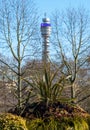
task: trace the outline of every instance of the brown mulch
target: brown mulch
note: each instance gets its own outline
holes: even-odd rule
[[[78,106],[77,105],[64,103],[58,102],[46,105],[44,102],[35,102],[37,103],[28,104],[24,104],[22,109],[20,110],[19,110],[16,108],[9,110],[9,112],[14,114],[19,115],[26,118],[31,119],[39,117],[43,118],[53,116],[57,118],[68,117],[73,117],[77,116],[86,117],[89,115],[88,113]]]

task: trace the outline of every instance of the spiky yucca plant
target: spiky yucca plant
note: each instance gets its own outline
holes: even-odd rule
[[[57,71],[52,73],[52,72],[45,69],[44,72],[43,76],[40,76],[39,78],[39,76],[32,80],[32,83],[29,84],[31,85],[33,90],[34,90],[35,94],[37,97],[38,101],[40,101],[44,102],[48,105],[50,103],[56,102],[56,101],[60,100],[61,93],[63,89],[63,86],[62,81],[64,80],[58,79],[58,81],[56,81],[57,72],[59,71]]]

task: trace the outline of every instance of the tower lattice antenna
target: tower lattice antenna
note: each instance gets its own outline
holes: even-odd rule
[[[44,16],[46,19],[46,13],[45,11]]]

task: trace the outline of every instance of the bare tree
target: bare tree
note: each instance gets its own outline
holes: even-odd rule
[[[8,63],[10,62],[3,60],[5,59],[0,58],[0,62],[1,62],[7,66],[14,74],[16,77],[17,92],[18,108],[21,108],[23,102],[22,87],[22,78],[24,73],[22,69],[21,69],[24,63],[24,61],[27,57],[31,57],[31,58],[35,56],[34,54],[35,54],[38,48],[37,43],[38,34],[37,30],[38,20],[37,10],[32,0],[28,1],[30,0],[25,1],[23,0],[14,0],[16,1],[10,0],[11,1],[6,0],[1,2],[0,11],[0,41],[2,44],[0,47],[4,47],[0,49],[2,50],[3,48],[3,54],[4,54],[13,59],[14,59],[13,62]]]
[[[85,9],[67,9],[66,11],[61,14],[58,12],[54,13],[53,16],[53,23],[52,23],[54,27],[53,28],[53,42],[52,42],[56,51],[57,55],[59,60],[56,60],[59,62],[60,60],[63,65],[64,63],[64,66],[62,70],[62,74],[63,73],[68,76],[69,76],[69,80],[71,85],[71,98],[75,98],[75,92],[76,90],[75,81],[78,80],[78,72],[85,64],[87,60],[88,51],[90,48],[89,41],[90,43],[90,20],[88,14]]]

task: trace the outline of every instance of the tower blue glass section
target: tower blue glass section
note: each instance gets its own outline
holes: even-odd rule
[[[47,27],[52,25],[49,23],[41,23],[41,27]]]

